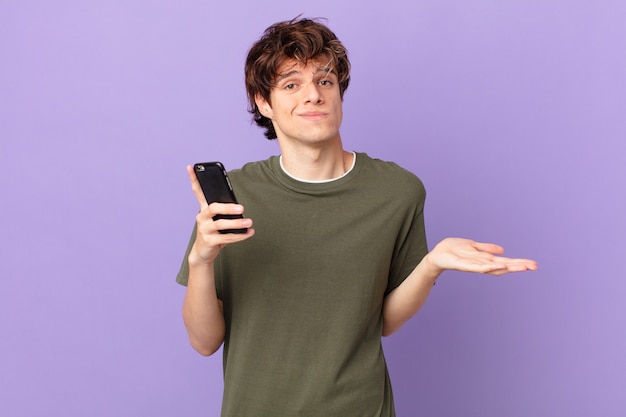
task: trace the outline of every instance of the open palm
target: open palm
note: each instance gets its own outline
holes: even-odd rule
[[[538,269],[535,261],[527,259],[503,257],[504,249],[499,245],[488,243],[480,243],[468,239],[456,238],[446,238],[436,245],[429,255],[430,260],[439,270],[455,270],[467,272],[472,272],[496,275],[501,275],[512,272],[519,272]]]

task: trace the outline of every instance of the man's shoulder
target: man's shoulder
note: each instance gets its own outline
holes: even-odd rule
[[[272,171],[278,156],[271,156],[266,159],[257,161],[249,162],[240,167],[229,171],[229,177],[237,179],[244,178],[257,178],[261,175]]]
[[[424,186],[420,178],[414,173],[394,162],[371,157],[365,153],[358,153],[356,158],[360,158],[363,162],[363,171],[367,177],[372,176],[382,180],[388,184],[397,184],[405,186],[410,185],[415,188],[423,190]]]

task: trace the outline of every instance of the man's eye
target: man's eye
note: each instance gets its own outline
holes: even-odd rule
[[[325,86],[330,86],[334,83],[330,80],[321,80],[319,83],[320,85]]]
[[[290,84],[286,84],[284,88],[286,89],[284,90],[292,90],[296,88],[296,84],[292,83],[288,83]]]

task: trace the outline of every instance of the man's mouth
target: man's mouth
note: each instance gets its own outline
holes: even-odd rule
[[[306,113],[301,113],[300,116],[308,120],[318,120],[322,119],[326,117],[326,113],[320,112],[304,112]]]

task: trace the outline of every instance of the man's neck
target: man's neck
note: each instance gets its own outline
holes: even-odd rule
[[[282,160],[283,167],[291,176],[305,180],[312,181],[328,180],[340,177],[349,169],[352,164],[353,153],[345,152],[340,142],[336,146],[330,147],[303,147],[281,146]]]

